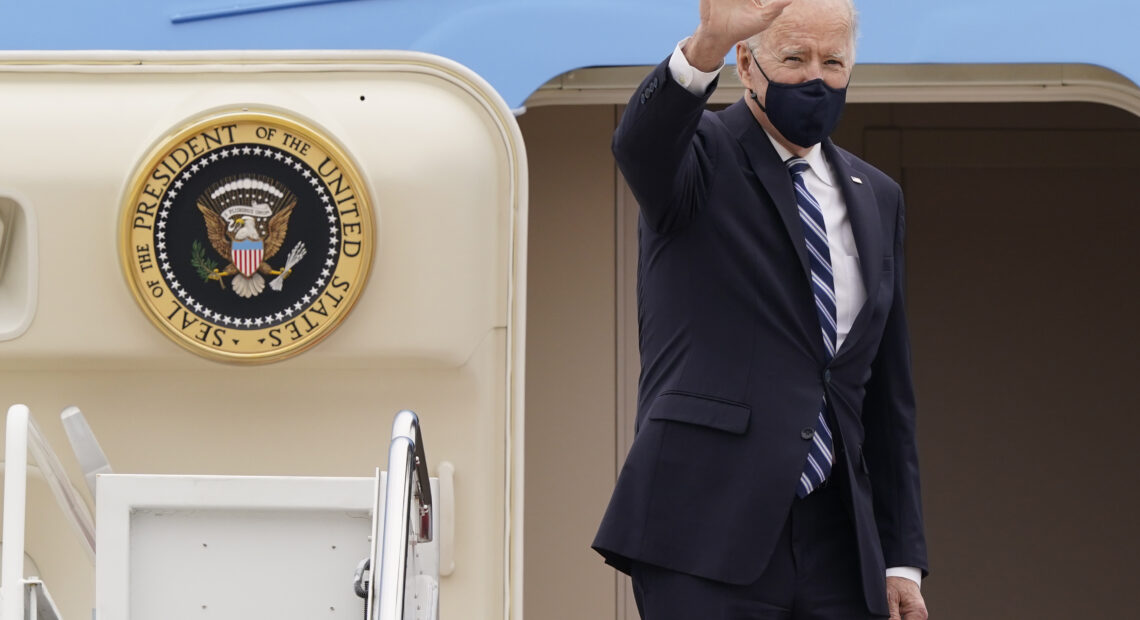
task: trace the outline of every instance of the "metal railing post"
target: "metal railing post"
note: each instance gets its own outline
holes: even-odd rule
[[[0,592],[3,598],[0,617],[7,619],[24,620],[24,577],[23,573],[26,506],[27,461],[29,410],[25,405],[13,405],[8,411],[6,422],[5,449],[3,532],[4,542],[0,567],[3,582]]]
[[[404,620],[406,594],[408,587],[408,560],[412,542],[428,542],[432,541],[433,513],[433,502],[418,417],[411,411],[405,410],[398,413],[394,421],[388,459],[387,481],[380,556],[373,565],[371,586],[372,619],[377,620]]]

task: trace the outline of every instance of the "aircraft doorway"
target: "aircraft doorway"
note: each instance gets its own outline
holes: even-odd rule
[[[1140,220],[1133,187],[1140,174],[1140,118],[1118,108],[1090,103],[962,103],[954,104],[851,104],[836,135],[836,142],[869,160],[903,183],[907,201],[909,306],[917,383],[926,517],[933,574],[923,588],[938,616],[986,619],[1108,617],[1125,611],[1126,581],[1137,572],[1140,541],[1131,531],[1139,505],[1140,470],[1130,465],[1131,438],[1140,430],[1140,395],[1130,388],[1140,341],[1140,328],[1133,319],[1140,307],[1130,263]],[[631,436],[637,362],[634,286],[637,209],[613,164],[608,140],[622,108],[614,105],[562,105],[534,108],[520,118],[530,161],[531,219],[527,432],[526,609],[528,617],[637,617],[623,589],[588,547]]]
[[[1140,169],[1140,119],[1119,109],[1088,103],[988,104],[857,105],[843,131],[854,146],[862,139],[863,155],[903,183],[908,206],[907,284],[920,420],[925,509],[933,575],[924,589],[938,615],[981,619],[1109,617],[1127,613],[1122,593],[1136,571],[1140,540],[1133,534],[1140,476],[1130,454],[1139,427],[1140,396],[1131,389],[1140,334],[1135,318],[1140,303],[1131,266],[1140,219],[1134,184]]]

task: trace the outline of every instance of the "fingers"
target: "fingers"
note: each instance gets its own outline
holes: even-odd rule
[[[912,610],[902,614],[901,620],[928,620],[929,616],[925,606],[920,609]]]
[[[928,620],[929,615],[924,602],[920,595],[917,599],[909,599],[905,601],[900,605],[902,620]]]
[[[784,9],[794,1],[792,0],[751,0],[751,1],[755,8],[769,12],[772,17],[779,15]]]
[[[792,4],[795,0],[752,0],[753,8],[751,17],[753,22],[753,31],[747,36],[750,36],[766,29],[771,26],[774,21],[778,19],[785,9]]]
[[[731,39],[730,45],[764,30],[790,5],[797,0],[700,0],[700,23],[702,29]]]
[[[773,18],[781,13],[788,6],[792,4],[795,0],[753,0],[753,4],[759,8],[764,9],[770,12]]]
[[[887,590],[888,608],[891,620],[928,620],[928,612],[920,590],[916,583],[907,579],[899,577],[887,577]]]
[[[891,587],[892,583],[888,582],[887,597],[889,616],[889,620],[902,620],[900,613],[900,594],[897,588]]]

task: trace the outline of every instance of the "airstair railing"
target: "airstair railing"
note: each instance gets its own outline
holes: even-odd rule
[[[398,413],[394,421],[389,452],[382,532],[373,531],[374,540],[381,540],[372,547],[380,549],[379,556],[371,559],[372,575],[368,617],[373,620],[405,620],[405,613],[407,593],[415,588],[414,575],[409,570],[409,558],[413,557],[413,543],[431,542],[433,529],[433,501],[418,416],[412,411],[405,410]]]
[[[94,521],[87,505],[69,481],[62,466],[33,419],[27,406],[19,404],[9,407],[5,424],[5,449],[3,466],[4,492],[4,507],[2,525],[3,548],[0,554],[0,620],[21,620],[28,617],[41,619],[58,618],[58,613],[43,583],[37,579],[25,578],[23,572],[25,556],[25,531],[27,519],[27,478],[33,471],[44,479],[68,520],[79,535],[89,558],[93,560],[95,551]],[[30,454],[35,465],[29,465],[28,460]]]

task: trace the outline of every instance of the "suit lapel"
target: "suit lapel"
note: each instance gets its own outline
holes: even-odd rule
[[[870,319],[881,282],[882,243],[881,220],[877,200],[869,178],[853,168],[848,158],[828,139],[823,142],[824,154],[833,167],[835,177],[845,201],[860,262],[860,271],[866,292],[866,298],[837,357],[849,350],[862,335],[866,324]],[[721,114],[721,118],[739,142],[749,161],[749,166],[771,198],[782,220],[800,261],[805,281],[810,282],[810,262],[790,174],[766,134],[742,99],[725,109]],[[854,182],[852,177],[860,179],[861,183]]]
[[[763,129],[756,120],[751,111],[742,99],[723,111],[722,116],[726,125],[739,142],[747,157],[751,169],[775,204],[799,258],[806,281],[810,281],[810,266],[807,248],[797,206],[791,177]]]
[[[876,197],[869,178],[853,168],[845,155],[839,152],[829,138],[823,142],[824,153],[833,168],[845,202],[859,258],[860,270],[866,292],[866,300],[856,317],[849,333],[836,357],[851,348],[864,332],[863,328],[871,316],[881,282],[882,245],[881,218]],[[856,178],[862,182],[854,182]]]

